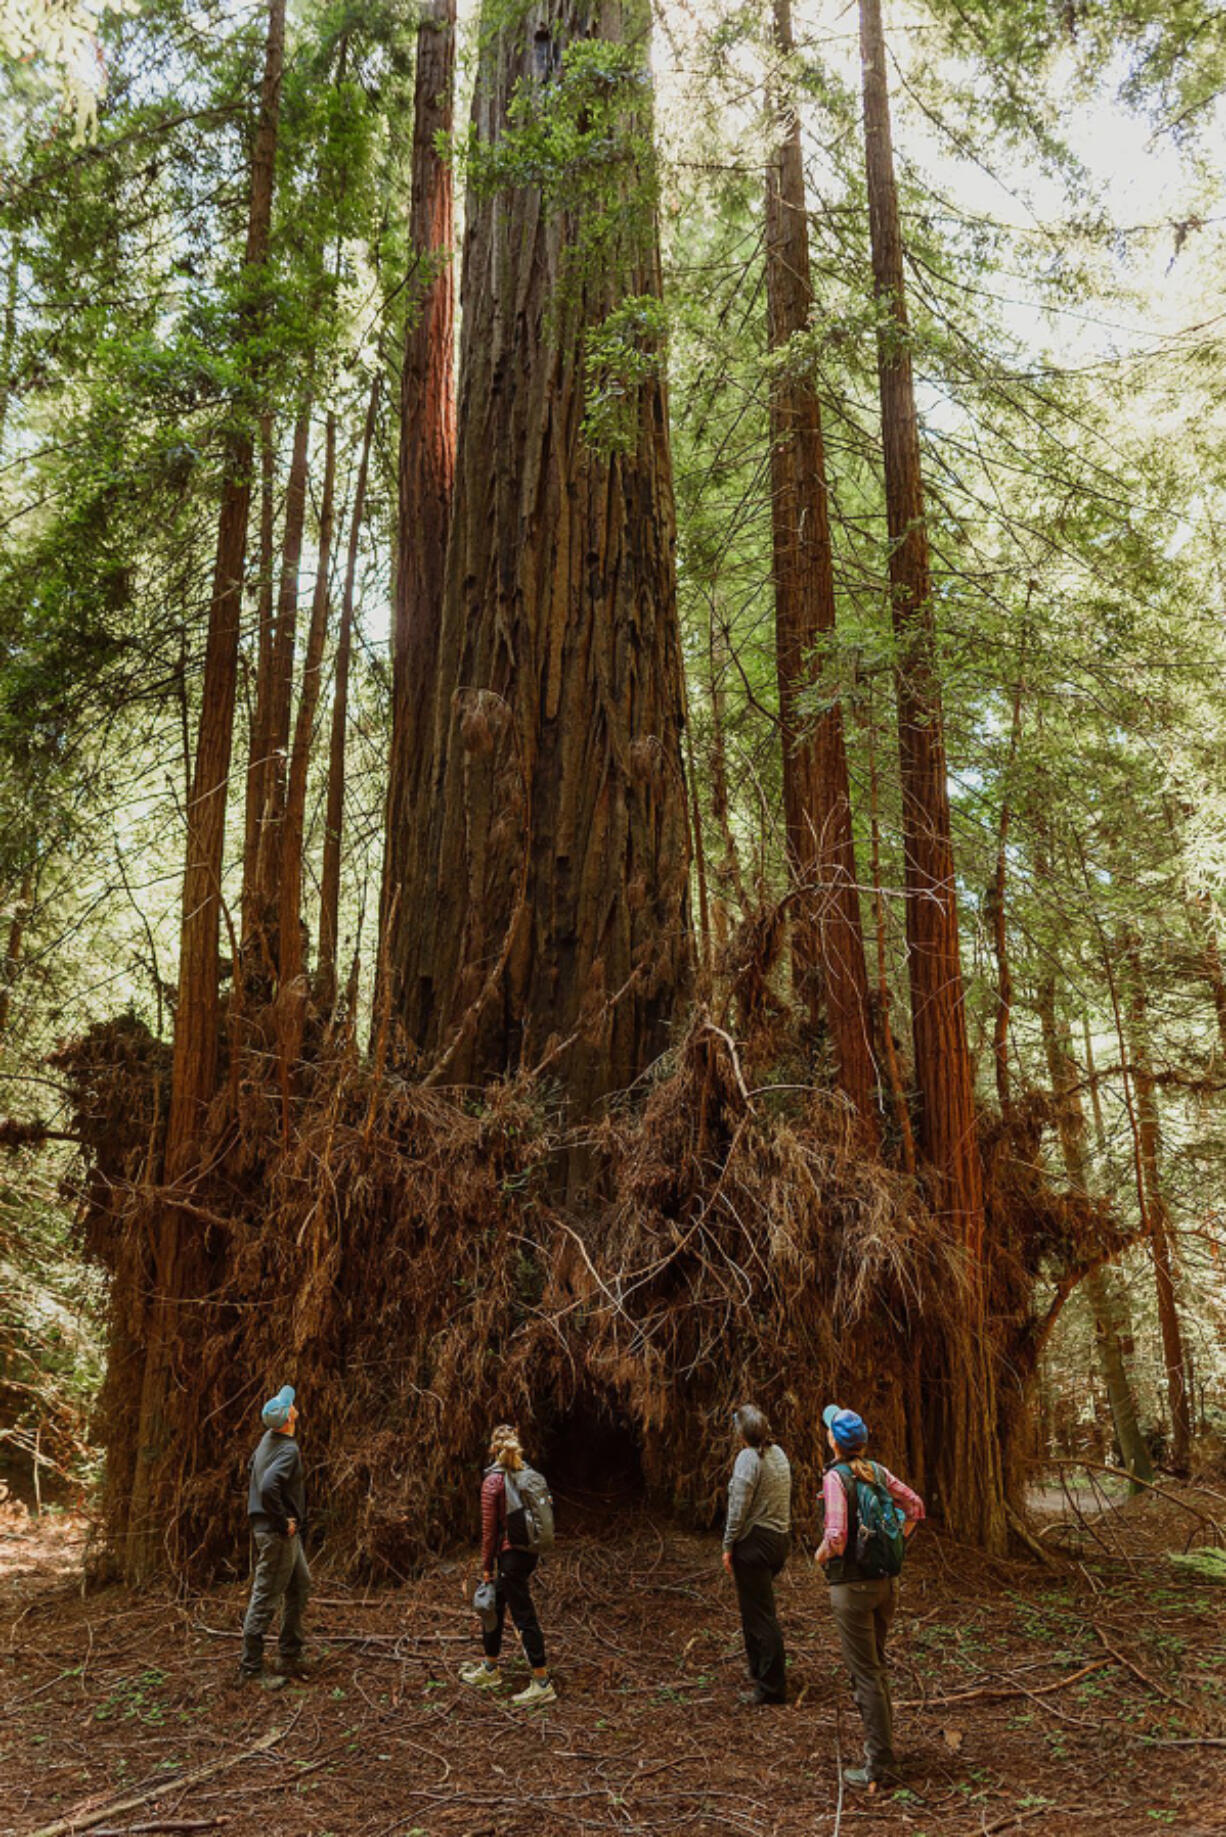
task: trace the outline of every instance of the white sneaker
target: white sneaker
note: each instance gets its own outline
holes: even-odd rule
[[[539,1705],[555,1701],[557,1694],[551,1679],[542,1680],[534,1676],[527,1687],[513,1696],[511,1700],[513,1704],[525,1707]]]
[[[470,1663],[461,1668],[459,1674],[460,1681],[466,1685],[481,1689],[491,1689],[501,1686],[502,1678],[500,1669],[496,1667],[491,1668],[482,1663]]]

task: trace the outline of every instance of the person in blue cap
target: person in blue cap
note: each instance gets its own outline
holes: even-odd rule
[[[922,1499],[880,1464],[864,1458],[869,1430],[857,1412],[830,1404],[822,1415],[831,1458],[824,1470],[822,1492],[824,1515],[823,1537],[814,1560],[825,1570],[836,1628],[866,1732],[865,1766],[843,1771],[848,1785],[872,1791],[878,1784],[898,1781],[898,1769],[893,1742],[892,1703],[885,1655],[888,1632],[897,1606],[902,1544],[926,1514]]]
[[[310,1574],[303,1550],[306,1509],[302,1459],[295,1435],[298,1414],[295,1389],[288,1384],[264,1404],[261,1415],[266,1430],[250,1459],[248,1513],[255,1555],[252,1592],[244,1623],[238,1682],[245,1685],[262,1680],[266,1689],[281,1689],[291,1677],[306,1676],[302,1662],[303,1618],[310,1591]],[[263,1640],[279,1604],[281,1616],[276,1673],[263,1679]]]

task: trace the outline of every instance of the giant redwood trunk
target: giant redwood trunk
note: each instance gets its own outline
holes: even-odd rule
[[[819,714],[802,708],[802,697],[820,684],[815,645],[835,627],[836,603],[820,405],[810,370],[791,363],[772,375],[770,399],[772,519],[777,661],[786,835],[790,879],[799,905],[793,908],[794,957],[812,1013],[823,1005],[837,1055],[839,1084],[854,1105],[870,1143],[879,1139],[875,1067],[842,712],[837,699]],[[781,116],[781,136],[766,173],[766,272],[769,338],[772,351],[784,353],[792,337],[808,329],[813,300],[799,120],[790,108]],[[775,0],[775,40],[783,58],[793,51],[790,0]]]
[[[453,192],[451,165],[443,149],[454,122],[455,0],[429,0],[418,30],[411,188],[409,293],[401,379],[397,558],[393,639],[392,733],[381,911],[381,948],[386,997],[401,1008],[401,977],[417,898],[415,844],[423,777],[432,762],[430,719],[436,685],[447,543],[450,529],[455,467]]]
[[[996,1547],[1005,1541],[1001,1473],[996,1427],[995,1378],[987,1345],[983,1173],[976,1135],[973,1076],[966,1031],[953,852],[919,437],[904,280],[902,239],[894,169],[886,58],[880,0],[861,0],[860,16],[867,182],[874,286],[878,310],[878,355],[893,623],[898,655],[896,671],[908,953],[915,1068],[920,1104],[920,1150],[934,1178],[937,1210],[966,1248],[968,1290],[967,1345],[950,1351],[958,1366],[934,1392],[934,1416],[929,1428],[945,1513],[962,1533]]]
[[[674,516],[665,388],[649,309],[660,279],[650,178],[633,164],[644,131],[647,0],[544,0],[487,18],[473,106],[478,149],[510,158],[469,200],[464,267],[456,490],[435,675],[420,743],[428,749],[411,812],[388,956],[407,1033],[430,1059],[434,1080],[465,1083],[548,1060],[578,1110],[631,1081],[662,1050],[688,961],[688,844],[681,754],[682,686],[674,568]],[[614,118],[598,149],[600,197],[590,167],[547,197],[517,171],[507,115],[514,96],[541,120],[569,99],[558,73],[584,69],[583,39],[635,47],[632,67],[595,96]],[[634,381],[626,384],[619,436],[597,451],[584,434],[586,338],[621,306],[618,335],[634,343]],[[568,128],[584,133],[582,110]]]
[[[197,1160],[202,1125],[217,1082],[219,1006],[218,939],[226,810],[237,680],[241,605],[254,449],[251,431],[240,423],[227,441],[194,770],[187,817],[188,835],[165,1176],[168,1185],[186,1180]],[[191,1310],[183,1305],[201,1291],[206,1262],[201,1221],[189,1211],[167,1202],[154,1219],[148,1256],[148,1290],[139,1409],[131,1439],[139,1454],[126,1496],[111,1495],[111,1525],[126,1576],[137,1581],[174,1558],[177,1479],[190,1463],[193,1396]],[[260,272],[267,260],[284,51],[285,0],[269,0],[263,74],[254,144],[243,276],[243,332],[254,339],[260,314]]]

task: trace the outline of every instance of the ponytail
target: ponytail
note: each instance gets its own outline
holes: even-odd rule
[[[492,1432],[489,1449],[489,1453],[493,1462],[512,1472],[519,1472],[524,1466],[524,1456],[517,1429],[511,1424],[499,1424]]]

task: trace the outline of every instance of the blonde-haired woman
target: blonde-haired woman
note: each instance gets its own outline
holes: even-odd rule
[[[485,1474],[481,1491],[483,1581],[496,1583],[496,1622],[483,1632],[484,1661],[463,1666],[460,1681],[475,1688],[496,1688],[503,1683],[498,1661],[508,1608],[533,1671],[528,1686],[511,1699],[515,1705],[531,1706],[554,1701],[557,1696],[547,1668],[544,1639],[528,1582],[539,1560],[535,1552],[513,1547],[508,1537],[505,1474],[519,1472],[525,1463],[517,1429],[508,1423],[494,1428],[489,1445],[490,1465]]]

